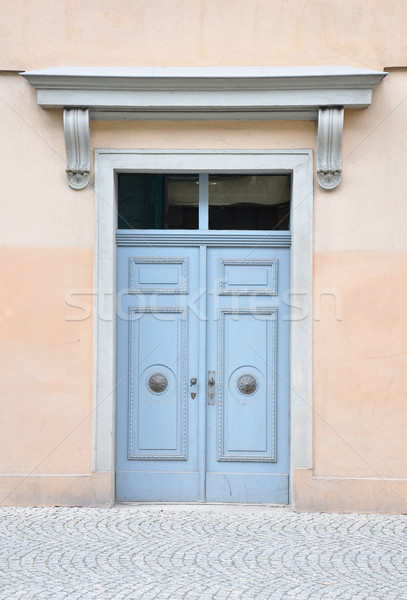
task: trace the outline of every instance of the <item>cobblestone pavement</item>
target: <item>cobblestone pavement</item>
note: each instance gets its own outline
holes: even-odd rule
[[[0,600],[36,599],[137,600],[206,600],[336,599],[407,600],[407,516],[296,514],[288,508],[270,507],[139,505],[109,509],[64,508],[0,508]]]

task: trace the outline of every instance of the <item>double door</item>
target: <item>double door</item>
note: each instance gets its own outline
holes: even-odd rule
[[[117,258],[118,270],[116,462],[116,500],[121,501],[288,503],[289,440],[289,310],[283,299],[289,285],[289,248],[187,247],[157,247],[119,247]]]

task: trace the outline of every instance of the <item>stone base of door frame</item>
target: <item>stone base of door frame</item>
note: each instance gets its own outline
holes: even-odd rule
[[[107,471],[87,474],[13,474],[0,476],[0,506],[112,506],[112,474]]]
[[[407,479],[316,477],[310,469],[295,469],[293,475],[293,487],[292,508],[298,512],[377,513],[398,514],[407,512]],[[108,507],[113,505],[113,481],[111,472],[98,472],[87,474],[21,474],[0,475],[0,506],[91,506]]]
[[[302,512],[363,513],[381,513],[394,514],[407,513],[407,479],[320,477],[313,476],[312,469],[295,469],[293,475],[293,493],[292,506],[295,511]]]

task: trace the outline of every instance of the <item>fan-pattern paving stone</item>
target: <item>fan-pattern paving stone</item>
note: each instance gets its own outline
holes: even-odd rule
[[[302,600],[327,599],[350,600],[407,600],[407,516],[315,514],[298,514],[285,507],[145,506],[104,509],[70,508],[0,508],[0,600],[7,600],[154,600]]]

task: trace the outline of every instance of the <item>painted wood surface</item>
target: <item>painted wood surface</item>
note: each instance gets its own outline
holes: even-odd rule
[[[121,299],[118,316],[117,403],[117,451],[116,498],[122,501],[201,501],[224,502],[288,502],[289,440],[289,395],[288,391],[289,340],[288,307],[282,302],[289,280],[289,250],[285,248],[252,248],[118,247],[118,295]]]

